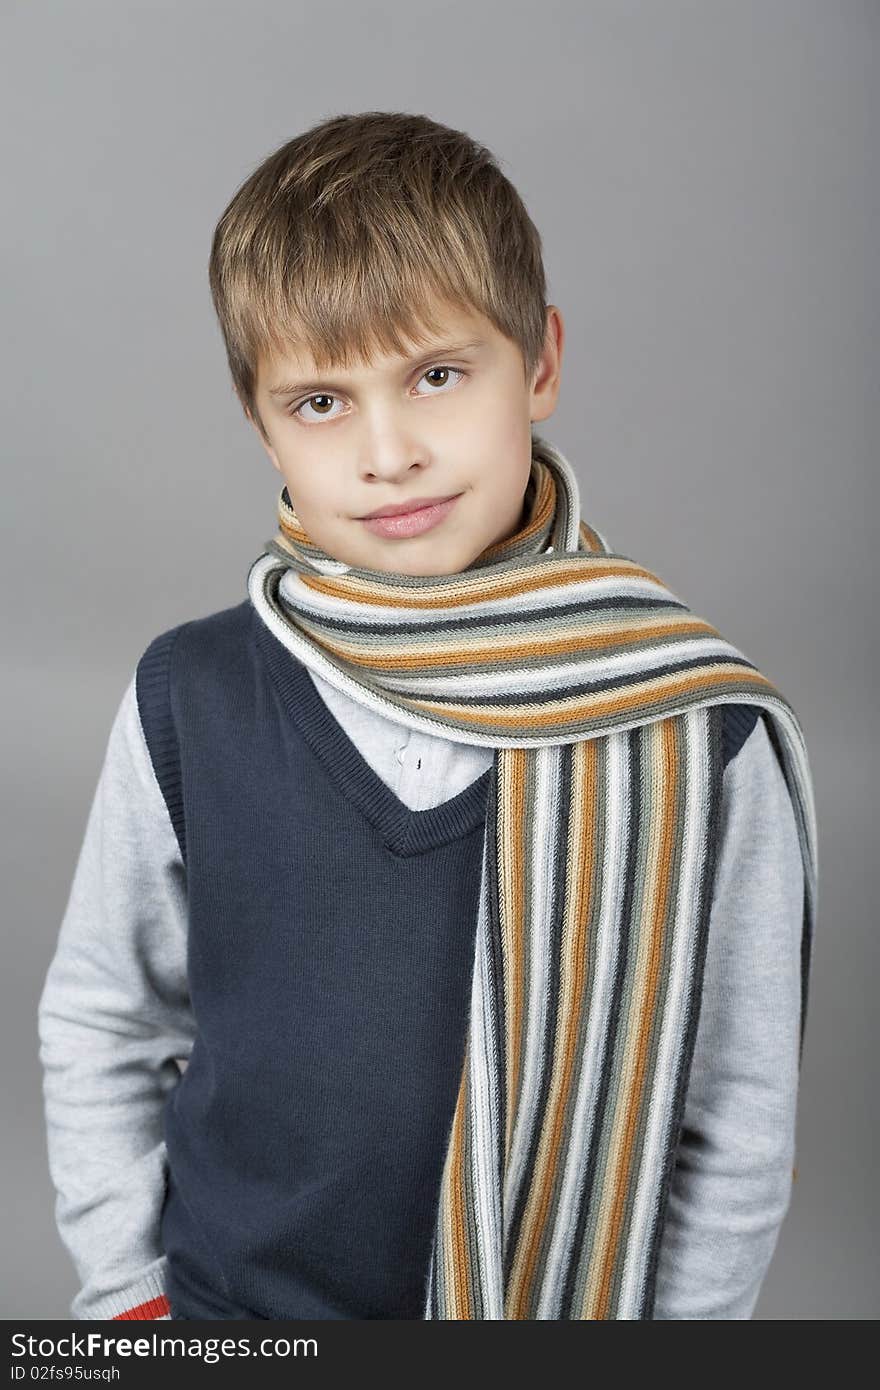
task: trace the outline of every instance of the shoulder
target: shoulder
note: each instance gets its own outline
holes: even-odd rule
[[[227,687],[236,679],[245,676],[251,660],[252,643],[248,640],[254,611],[247,597],[240,603],[198,618],[190,619],[162,631],[151,639],[137,661],[135,676],[136,698],[143,719],[150,717],[157,706],[169,706],[184,692],[196,696],[215,690],[218,682]]]
[[[801,853],[795,809],[785,772],[777,750],[771,715],[760,708],[751,707],[756,717],[750,730],[724,768],[719,832],[722,840],[738,860],[755,865],[765,862],[769,867],[768,872],[775,876],[784,865],[786,878],[801,880]]]
[[[168,655],[174,648],[188,655],[217,655],[229,649],[229,642],[242,637],[249,626],[252,604],[248,598],[203,617],[194,617],[158,633],[147,645],[138,659],[138,667],[148,667],[168,659]]]
[[[249,598],[240,603],[163,630],[150,640],[137,662],[130,689],[130,723],[137,719],[144,748],[170,817],[185,862],[186,851],[179,741],[182,730],[215,705],[217,689],[232,689],[236,672],[246,667],[250,645],[247,640],[252,610]]]
[[[724,769],[733,761],[753,734],[760,721],[761,710],[758,706],[749,704],[728,703],[723,706],[722,743],[722,760]]]
[[[729,805],[740,809],[747,808],[751,817],[759,807],[765,820],[776,818],[790,801],[786,777],[776,748],[771,716],[759,706],[725,705],[723,787],[724,799]],[[793,820],[793,808],[788,805],[788,812]]]
[[[187,620],[159,633],[150,640],[137,662],[133,681],[137,706],[148,744],[154,757],[158,746],[168,743],[174,735],[175,713],[184,701],[188,708],[205,706],[219,686],[230,689],[237,678],[246,677],[251,648],[249,637],[253,609],[248,597],[240,603],[201,617]]]

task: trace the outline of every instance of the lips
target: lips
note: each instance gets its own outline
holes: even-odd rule
[[[374,534],[389,540],[400,540],[420,535],[442,523],[455,506],[461,493],[426,505],[423,498],[417,507],[413,503],[405,504],[408,509],[390,514],[372,516],[360,519],[363,525]]]
[[[410,513],[451,500],[453,495],[447,495],[425,498],[415,498],[403,503],[391,504],[363,516],[358,519],[367,520],[381,517],[403,515]]]

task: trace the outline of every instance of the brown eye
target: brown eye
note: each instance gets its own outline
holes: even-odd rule
[[[309,415],[303,413],[309,407],[309,412],[313,412],[316,418],[330,418],[327,407],[332,407],[337,398],[325,393],[317,393],[304,401],[290,412],[291,414],[307,420]]]
[[[422,380],[427,380],[438,375],[443,379],[430,381],[432,391],[419,394],[441,394],[440,388],[450,385],[450,373],[457,379],[451,383],[453,387],[458,384],[459,379],[463,379],[467,375],[463,370],[446,365],[440,365],[427,369],[423,374]]]

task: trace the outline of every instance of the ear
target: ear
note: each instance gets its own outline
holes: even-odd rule
[[[563,318],[557,306],[548,304],[546,314],[545,338],[542,355],[536,368],[534,380],[530,395],[530,417],[533,422],[545,419],[551,415],[556,406],[560,387],[561,362],[565,333]]]

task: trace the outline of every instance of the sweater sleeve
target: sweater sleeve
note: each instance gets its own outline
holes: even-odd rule
[[[56,1194],[55,1215],[60,1236],[73,1261],[81,1286],[69,1309],[75,1319],[149,1319],[170,1317],[166,1288],[166,1261],[160,1245],[160,1221],[165,1192],[166,1158],[162,1126],[164,1104],[190,1054],[195,1031],[186,978],[186,877],[176,837],[152,767],[140,721],[133,675],[113,721],[68,900],[37,1009],[49,1167]]]
[[[655,1319],[751,1319],[788,1208],[794,1175],[804,878],[798,832],[784,777],[762,716],[723,773],[720,837],[715,888],[711,909],[703,990],[683,1124],[659,1255],[654,1315]]]

